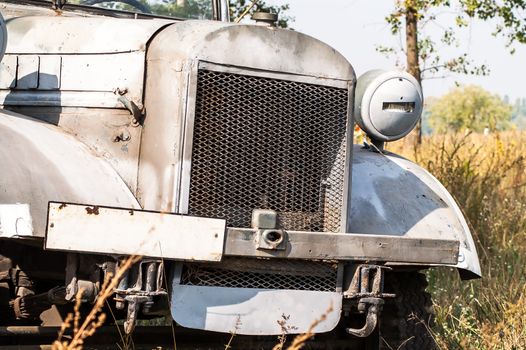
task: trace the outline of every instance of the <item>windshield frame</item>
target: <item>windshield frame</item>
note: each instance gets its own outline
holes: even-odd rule
[[[128,11],[111,9],[87,5],[68,4],[66,0],[0,0],[0,2],[9,3],[20,5],[35,6],[56,9],[64,11],[87,13],[93,15],[108,16],[112,17],[144,19],[151,18],[157,18],[173,20],[190,20],[187,18],[182,18],[145,13]],[[210,0],[212,3],[212,8],[213,12],[212,16],[212,20],[219,21],[230,22],[228,0]]]

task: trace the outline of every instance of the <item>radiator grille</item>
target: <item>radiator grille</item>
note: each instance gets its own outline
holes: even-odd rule
[[[256,208],[277,210],[282,229],[304,231],[340,231],[343,196],[346,148],[347,109],[348,91],[344,89],[273,79],[227,73],[199,70],[198,75],[189,202],[190,215],[225,218],[229,227],[250,227],[252,210]]]
[[[264,261],[253,259],[242,259],[237,258],[223,260],[220,265],[192,263],[184,265],[180,285],[211,286],[237,288],[279,289],[298,290],[323,291],[334,292],[337,288],[337,265],[328,263],[307,261],[282,260]]]

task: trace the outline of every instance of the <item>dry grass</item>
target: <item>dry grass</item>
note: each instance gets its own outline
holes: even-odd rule
[[[326,320],[328,316],[334,309],[332,303],[327,310],[317,319],[313,321],[306,332],[302,334],[296,336],[293,340],[291,344],[286,350],[298,350],[302,349],[311,338],[315,335],[314,330],[318,325]],[[274,348],[273,350],[281,350],[283,347],[283,343],[280,341]]]
[[[440,346],[445,349],[526,349],[526,146],[526,132],[505,132],[485,136],[477,134],[425,137],[421,147],[415,150],[410,143],[403,141],[389,145],[388,149],[412,159],[426,168],[444,184],[456,199],[470,223],[481,261],[484,279],[470,282],[461,282],[455,271],[436,269],[428,273],[437,315],[437,324],[433,331]]]

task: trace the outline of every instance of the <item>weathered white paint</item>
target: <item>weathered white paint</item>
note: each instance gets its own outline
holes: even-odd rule
[[[16,81],[18,62],[18,56],[8,55],[9,56],[4,56],[0,64],[0,89],[10,89],[16,87]]]
[[[114,94],[107,95],[117,89],[126,92],[126,98],[141,106],[143,93],[146,43],[156,32],[174,21],[155,19],[144,21],[121,19],[116,26],[113,18],[79,18],[63,16],[22,16],[9,20],[7,26],[9,37],[6,60],[1,70],[5,77],[0,78],[0,104],[22,106],[34,105],[41,106],[68,106],[81,107],[124,108],[117,100],[118,96]],[[78,99],[72,99],[70,95],[78,92]]]
[[[342,301],[342,294],[337,292],[322,292],[295,290],[277,290],[242,288],[234,288],[182,285],[174,282],[171,303],[171,314],[175,321],[182,326],[189,328],[228,333],[233,332],[240,335],[278,335],[284,333],[278,321],[284,321],[283,316],[287,316],[286,325],[292,328],[291,333],[303,333],[307,331],[314,320],[319,319],[332,306],[332,311],[327,314],[327,318],[316,326],[313,331],[319,333],[331,331],[339,323]]]
[[[387,235],[418,239],[424,238],[454,240],[460,243],[458,260],[455,267],[469,271],[476,275],[481,276],[480,265],[475,245],[470,230],[460,209],[445,187],[434,177],[424,169],[410,161],[392,153],[379,154],[355,145],[353,157],[352,180],[351,214],[349,219],[351,232],[380,235]]]
[[[128,52],[145,50],[145,44],[160,28],[174,22],[169,20],[155,19],[140,21],[129,19],[120,19],[117,26],[114,18],[108,17],[80,17],[54,16],[22,16],[10,20],[7,25],[9,36],[6,53],[45,54],[53,53],[64,54],[86,54],[93,53],[98,54]]]
[[[5,238],[32,236],[33,232],[32,220],[28,204],[0,204],[0,237]]]
[[[125,255],[137,254],[147,256],[181,260],[214,261],[220,261],[223,253],[224,237],[226,221],[222,219],[216,219],[186,216],[167,213],[152,212],[130,209],[103,207],[73,204],[66,204],[51,202],[49,207],[45,249]]]
[[[48,202],[53,201],[82,203],[96,203],[102,205],[115,207],[140,208],[139,204],[123,180],[110,164],[72,135],[65,133],[63,129],[3,109],[0,113],[0,203],[29,203],[33,222],[34,236],[44,237],[46,223]]]
[[[165,28],[153,37],[148,47],[147,58],[148,78],[145,83],[145,95],[144,102],[147,113],[155,118],[148,118],[142,134],[138,178],[138,198],[143,208],[168,210],[183,213],[188,209],[189,178],[191,161],[195,84],[198,66],[239,74],[260,75],[277,79],[292,80],[342,87],[352,86],[355,79],[354,71],[348,61],[331,47],[315,39],[295,31],[257,26],[228,24],[210,21],[186,21]],[[230,51],[227,47],[236,48]]]

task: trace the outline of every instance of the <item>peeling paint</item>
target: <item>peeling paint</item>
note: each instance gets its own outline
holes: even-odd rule
[[[99,208],[98,206],[94,206],[92,207],[86,207],[85,209],[88,215],[99,215]]]

